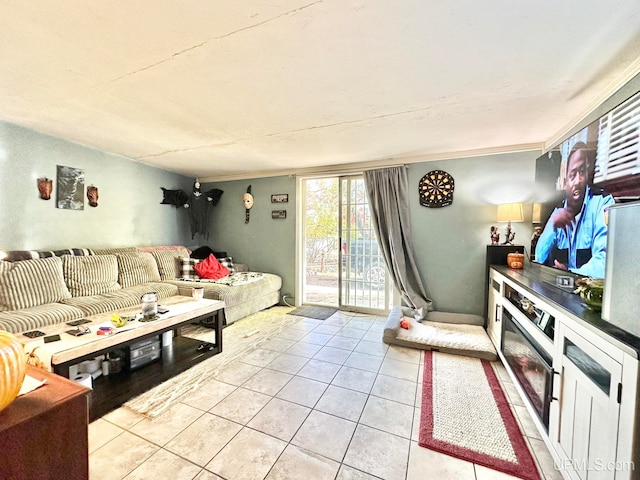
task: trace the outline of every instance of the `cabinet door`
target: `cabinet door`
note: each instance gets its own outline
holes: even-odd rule
[[[570,474],[570,478],[586,480],[616,479],[616,471],[610,465],[615,465],[619,414],[619,391],[621,379],[622,365],[565,325],[560,324],[558,350],[560,380],[559,403],[559,419],[557,435],[554,440],[555,446],[563,461],[560,468]]]
[[[490,277],[489,281],[487,323],[487,332],[495,347],[499,351],[501,347],[502,328],[501,315],[501,283],[492,277]]]

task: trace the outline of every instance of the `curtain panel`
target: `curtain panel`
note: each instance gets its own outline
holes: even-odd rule
[[[426,316],[427,312],[433,309],[433,301],[428,298],[416,265],[410,225],[407,170],[405,166],[399,166],[365,171],[364,176],[367,194],[372,213],[372,221],[376,230],[382,254],[395,286],[400,292],[403,304],[414,309],[422,309],[422,317]]]

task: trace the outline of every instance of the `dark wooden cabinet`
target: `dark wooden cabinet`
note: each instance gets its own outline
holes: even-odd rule
[[[490,265],[507,265],[507,255],[510,253],[525,253],[523,245],[487,245],[485,272],[485,290],[484,313],[485,323],[485,327],[488,313],[487,309],[488,303],[488,294]]]
[[[16,399],[0,412],[0,476],[7,479],[72,480],[85,480],[89,478],[88,465],[88,406],[90,390],[72,381],[54,374],[29,366],[26,374],[40,380],[46,379],[45,385]]]

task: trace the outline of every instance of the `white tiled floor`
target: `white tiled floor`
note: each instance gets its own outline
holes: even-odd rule
[[[304,319],[270,340],[216,377],[212,378],[153,420],[120,408],[89,424],[90,480],[117,479],[226,479],[230,480],[287,479],[367,479],[380,478],[392,480],[434,479],[507,480],[513,477],[420,447],[417,443],[419,425],[423,360],[422,351],[386,345],[380,340],[385,318],[338,312],[325,321]],[[547,480],[560,479],[551,457],[502,366],[494,364],[536,461]]]

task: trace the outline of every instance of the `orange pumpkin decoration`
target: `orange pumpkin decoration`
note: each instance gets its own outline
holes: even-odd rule
[[[5,331],[0,331],[0,411],[2,410],[14,400],[18,394],[23,383],[26,371],[26,358],[23,345],[17,338],[10,333]]]
[[[507,258],[507,263],[510,268],[515,269],[522,269],[524,265],[524,254],[520,253],[508,253]]]

